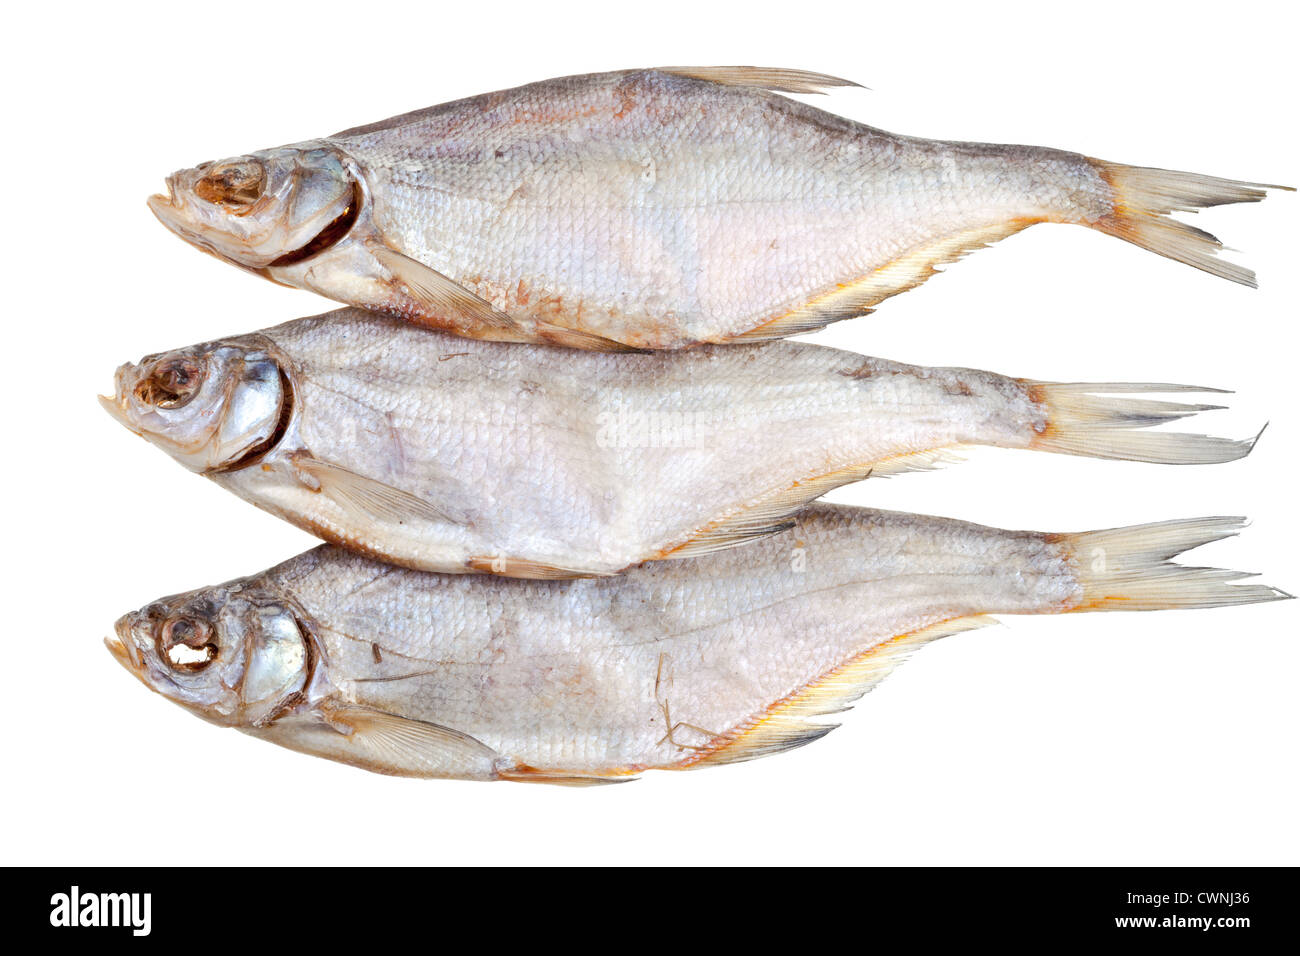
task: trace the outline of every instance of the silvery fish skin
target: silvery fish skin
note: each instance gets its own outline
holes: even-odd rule
[[[786,336],[866,312],[885,298],[924,282],[940,264],[1041,221],[1093,227],[1231,280],[1253,285],[1251,271],[1216,259],[1218,240],[1165,214],[1204,206],[1260,200],[1268,187],[1188,173],[1123,166],[1053,149],[937,141],[888,134],[775,94],[774,90],[813,92],[846,82],[800,71],[726,67],[641,70],[562,78],[437,106],[326,137],[177,171],[149,205],[164,225],[201,249],[275,281],[475,338],[554,343],[585,348],[665,348]]]
[[[683,769],[773,754],[816,740],[834,727],[816,719],[844,709],[929,640],[986,624],[988,614],[1049,614],[1079,611],[1209,607],[1276,600],[1288,596],[1263,585],[1232,585],[1245,574],[1176,565],[1168,559],[1185,550],[1235,533],[1243,519],[1212,517],[1073,535],[1005,531],[939,518],[818,505],[800,516],[796,527],[747,548],[636,568],[621,577],[544,582],[431,574],[391,567],[326,544],[252,577],[159,600],[120,619],[107,645],[120,662],[146,685],[207,719],[288,747],[384,773],[419,776],[569,782],[625,779],[647,769]]]
[[[1110,392],[1178,390],[1178,386],[1049,384],[965,369],[921,368],[803,343],[770,342],[742,349],[708,346],[684,352],[607,355],[545,346],[503,346],[453,337],[364,310],[342,310],[246,335],[155,355],[117,370],[115,397],[103,401],[113,415],[187,466],[259,506],[335,543],[415,569],[542,578],[614,573],[636,563],[726,547],[784,528],[793,512],[832,488],[864,477],[933,466],[947,449],[966,443],[1176,463],[1225,461],[1246,454],[1252,442],[1141,429],[1211,407],[1118,396]]]

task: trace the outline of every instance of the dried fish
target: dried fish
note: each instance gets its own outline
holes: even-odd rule
[[[122,618],[107,645],[119,661],[148,687],[210,721],[301,751],[389,774],[570,783],[625,779],[649,768],[683,769],[776,754],[821,738],[834,727],[817,718],[844,710],[926,642],[988,623],[987,615],[1212,607],[1277,600],[1289,596],[1263,585],[1230,583],[1249,575],[1173,564],[1178,553],[1236,533],[1243,519],[1205,518],[1078,534],[1003,531],[945,519],[820,505],[801,514],[794,528],[745,548],[633,569],[621,577],[566,581],[529,581],[410,572],[325,545],[259,575],[159,600]]]
[[[1190,391],[1180,385],[1043,383],[966,369],[922,368],[801,343],[773,342],[741,348],[706,346],[684,352],[610,355],[549,347],[474,342],[410,325],[392,317],[351,309],[154,356],[118,370],[115,397],[103,401],[113,415],[184,464],[259,506],[333,542],[412,568],[541,578],[614,573],[641,561],[685,557],[737,544],[783,529],[801,507],[835,487],[864,478],[934,466],[965,443],[1154,462],[1222,462],[1246,455],[1253,442],[1144,429],[1217,406],[1152,400],[1142,393]]]
[[[1054,149],[937,141],[895,135],[835,116],[772,91],[811,93],[847,82],[801,71],[726,67],[640,70],[562,78],[437,106],[331,136],[177,171],[150,206],[165,226],[197,247],[274,281],[475,338],[552,343],[591,349],[662,348],[783,337],[867,312],[885,298],[920,284],[941,264],[1042,221],[1085,225],[1236,282],[1254,285],[1251,271],[1217,258],[1218,240],[1167,215],[1220,204],[1258,201],[1269,187],[1197,174],[1120,165]]]

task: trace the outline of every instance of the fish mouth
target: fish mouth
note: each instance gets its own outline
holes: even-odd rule
[[[195,217],[185,198],[190,187],[185,177],[194,170],[181,170],[171,174],[165,178],[166,193],[158,192],[147,198],[147,205],[159,222],[175,235],[205,251],[224,258],[203,236],[208,227],[200,217]]]
[[[130,418],[128,407],[129,389],[125,387],[128,378],[137,368],[128,363],[121,366],[116,370],[114,386],[115,392],[114,396],[101,395],[97,396],[99,403],[113,418],[130,431],[140,437],[144,437],[143,433]]]
[[[126,669],[142,679],[143,661],[134,642],[130,624],[126,617],[116,622],[115,627],[115,634],[104,638],[105,645],[114,658]]]
[[[204,220],[203,215],[197,215],[182,197],[178,199],[176,178],[177,174],[167,178],[168,194],[154,194],[148,198],[147,205],[156,218],[167,230],[190,245],[224,262],[260,275],[259,269],[239,260],[219,247],[218,238],[225,236],[224,230]],[[225,242],[233,241],[227,235]]]
[[[183,206],[177,201],[173,178],[169,177],[167,182],[168,186],[168,194],[157,193],[148,197],[147,204],[150,210],[162,225],[175,234],[191,242],[191,233],[185,229],[183,222]]]
[[[177,186],[177,173],[173,173],[165,178],[166,194],[161,192],[153,194],[148,198],[147,203],[156,216],[165,223],[163,210],[176,210],[179,205],[176,200]]]
[[[102,407],[120,424],[138,437],[147,437],[130,419],[125,407],[125,402],[100,394],[97,398]]]
[[[166,223],[164,210],[169,210],[175,208],[174,197],[164,195],[159,192],[148,197],[147,204],[152,212],[161,220]]]
[[[148,201],[150,206],[165,206],[178,207],[177,196],[178,178],[181,174],[180,170],[165,177],[164,183],[166,188],[166,194],[160,192],[150,196]]]

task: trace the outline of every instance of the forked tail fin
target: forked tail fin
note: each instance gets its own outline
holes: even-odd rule
[[[1030,448],[1098,458],[1168,464],[1208,464],[1234,460],[1248,455],[1258,437],[1236,440],[1201,434],[1145,430],[1151,427],[1224,406],[1182,403],[1130,397],[1137,394],[1216,392],[1220,390],[1178,385],[1139,383],[1067,383],[1025,382],[1031,398],[1047,407],[1047,427],[1031,439]]]
[[[1171,212],[1193,212],[1198,209],[1217,205],[1261,201],[1269,188],[1293,191],[1293,187],[1243,182],[1187,172],[1125,165],[1092,160],[1115,193],[1112,213],[1091,225],[1095,228],[1159,254],[1232,281],[1252,287],[1257,285],[1254,273],[1245,267],[1217,258],[1223,244],[1210,233],[1172,218]]]
[[[1079,602],[1065,611],[1137,611],[1217,607],[1274,601],[1293,597],[1289,594],[1263,584],[1237,585],[1231,583],[1255,576],[1249,573],[1175,564],[1171,559],[1182,552],[1237,534],[1246,522],[1241,517],[1212,517],[1178,520],[1099,531],[1051,536],[1056,542],[1066,545],[1082,591]]]

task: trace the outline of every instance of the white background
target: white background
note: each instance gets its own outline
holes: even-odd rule
[[[158,596],[253,573],[312,545],[311,539],[184,470],[110,420],[94,401],[123,360],[332,308],[311,294],[275,287],[194,251],[156,224],[143,202],[175,167],[307,138],[445,100],[557,75],[661,64],[749,63],[815,69],[869,85],[816,100],[820,106],[902,134],[1058,146],[1113,160],[1297,185],[1295,9],[1279,3],[1075,4],[668,3],[368,3],[21,6],[7,15],[5,73],[6,516],[3,855],[4,863],[964,863],[1203,864],[1300,863],[1297,823],[1297,604],[1206,611],[1023,618],[929,647],[861,702],[830,737],[790,755],[687,774],[653,773],[628,786],[583,789],[391,779],[279,749],[193,718],[125,675],[100,643],[117,616]],[[834,500],[948,515],[1016,529],[1078,530],[1202,514],[1248,514],[1255,523],[1242,537],[1204,549],[1195,560],[1264,572],[1267,583],[1300,590],[1297,538],[1297,196],[1275,193],[1264,204],[1207,211],[1193,220],[1219,234],[1261,278],[1253,292],[1079,228],[1044,225],[976,254],[870,317],[831,327],[817,341],[910,362],[963,365],[1046,380],[1180,381],[1240,390],[1205,427],[1237,438],[1273,424],[1250,459],[1218,467],[1174,468],[981,449],[960,466],[842,489]]]

